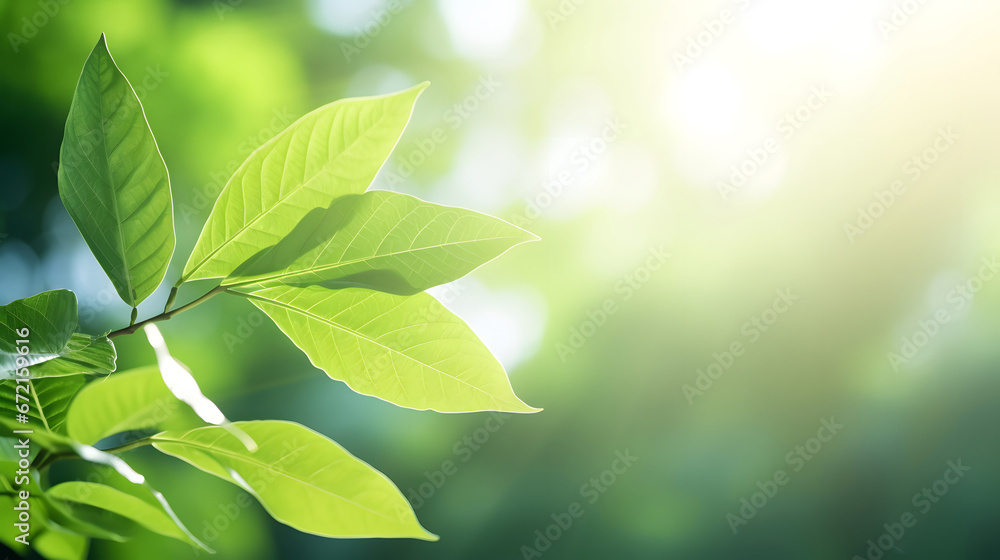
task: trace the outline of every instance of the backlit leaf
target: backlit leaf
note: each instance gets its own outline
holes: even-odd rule
[[[515,396],[502,366],[466,324],[426,292],[408,297],[355,288],[331,289],[319,286],[301,287],[283,286],[241,293],[267,314],[290,339],[307,354],[313,364],[335,379],[342,380],[357,392],[378,397],[401,406],[417,409],[431,409],[441,412],[467,412],[491,410],[515,412],[536,412]]]
[[[537,239],[534,235],[496,218],[469,210],[432,204],[411,196],[387,191],[370,191],[362,195],[340,197],[326,210],[314,210],[284,239],[272,248],[261,252],[224,281],[224,285],[277,282],[299,285],[322,283],[330,287],[351,285],[407,295],[456,280],[518,244]]]
[[[311,210],[328,208],[339,196],[361,193],[367,188],[397,142],[408,121],[416,98],[426,87],[426,83],[398,93],[384,96],[341,100],[322,107],[304,116],[252,153],[230,179],[220,195],[185,267],[180,281],[227,276],[253,255],[282,241]]]
[[[206,472],[238,485],[254,495],[275,519],[301,531],[327,537],[406,537],[435,541],[437,537],[421,527],[406,499],[388,478],[329,439],[298,424],[279,421],[254,421],[235,423],[258,443],[259,449],[254,453],[248,452],[239,440],[221,427],[206,427],[184,432],[167,432],[154,436],[154,445],[158,450],[181,459]]]

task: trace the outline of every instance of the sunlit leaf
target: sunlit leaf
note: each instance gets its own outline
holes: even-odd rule
[[[272,318],[281,330],[321,369],[331,377],[345,382],[357,392],[378,397],[401,406],[418,409],[431,409],[441,412],[466,412],[492,410],[515,412],[536,412],[515,396],[502,366],[466,324],[432,297],[424,293],[408,297],[354,288],[333,290],[319,286],[301,287],[283,286],[241,293]]]
[[[158,368],[152,366],[115,374],[98,383],[92,383],[83,388],[72,402],[67,415],[67,432],[70,437],[84,443],[93,444],[108,436],[122,432],[153,428],[161,425],[174,415],[178,407],[183,405],[168,389],[163,382]]]
[[[409,119],[415,100],[427,83],[387,96],[341,100],[322,107],[304,116],[252,153],[228,182],[219,197],[184,269],[181,281],[227,276],[249,258],[280,241],[312,210],[328,208],[338,196],[361,193],[367,188],[397,142]]]
[[[341,197],[326,209],[313,211],[286,237],[272,248],[262,251],[226,279],[224,285],[277,282],[301,285],[322,283],[330,287],[354,285],[399,294],[413,294],[459,278],[518,244],[537,239],[534,235],[496,218],[469,210],[432,204],[407,195],[385,191],[370,191],[365,194]]]
[[[240,441],[220,427],[205,427],[186,432],[167,432],[154,436],[154,446],[162,452],[179,458],[204,471],[240,486],[255,496],[274,518],[301,531],[327,537],[407,537],[436,541],[436,537],[421,527],[404,495],[385,476],[322,435],[297,424],[278,421],[237,422],[259,444],[257,453],[249,453]]]
[[[29,370],[32,377],[54,377],[84,374],[109,374],[115,371],[117,354],[114,346],[110,339],[104,336],[93,336],[80,333],[74,333],[66,345],[55,358],[41,362]]]
[[[84,65],[68,114],[60,156],[58,175],[59,192],[63,203],[91,250],[124,301],[134,308],[155,290],[163,279],[174,248],[174,233],[171,194],[167,170],[136,94],[112,58],[103,34]]]

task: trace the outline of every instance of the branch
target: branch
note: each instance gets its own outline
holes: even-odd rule
[[[156,322],[165,321],[182,312],[194,307],[207,300],[219,293],[223,292],[226,288],[220,285],[210,291],[197,299],[183,306],[173,310],[164,312],[160,314],[129,326],[109,333],[106,337],[111,338],[132,334],[147,324]]]

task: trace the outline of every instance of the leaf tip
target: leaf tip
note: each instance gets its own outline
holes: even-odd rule
[[[416,537],[417,539],[426,541],[431,542],[436,542],[440,540],[439,536],[435,534],[425,530],[424,529],[422,534]]]

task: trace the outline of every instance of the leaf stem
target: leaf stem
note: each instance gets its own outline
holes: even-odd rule
[[[168,312],[170,307],[172,306],[174,302],[178,292],[178,286],[173,286],[170,292],[163,311]]]
[[[118,446],[103,450],[104,452],[116,454],[136,448],[152,444],[153,442],[151,436],[149,437],[142,438]]]
[[[132,334],[147,324],[157,322],[168,320],[174,316],[198,305],[209,299],[219,293],[225,291],[225,286],[217,286],[217,287],[198,298],[187,304],[170,311],[166,311],[160,314],[129,326],[109,333],[106,337],[111,338]]]

